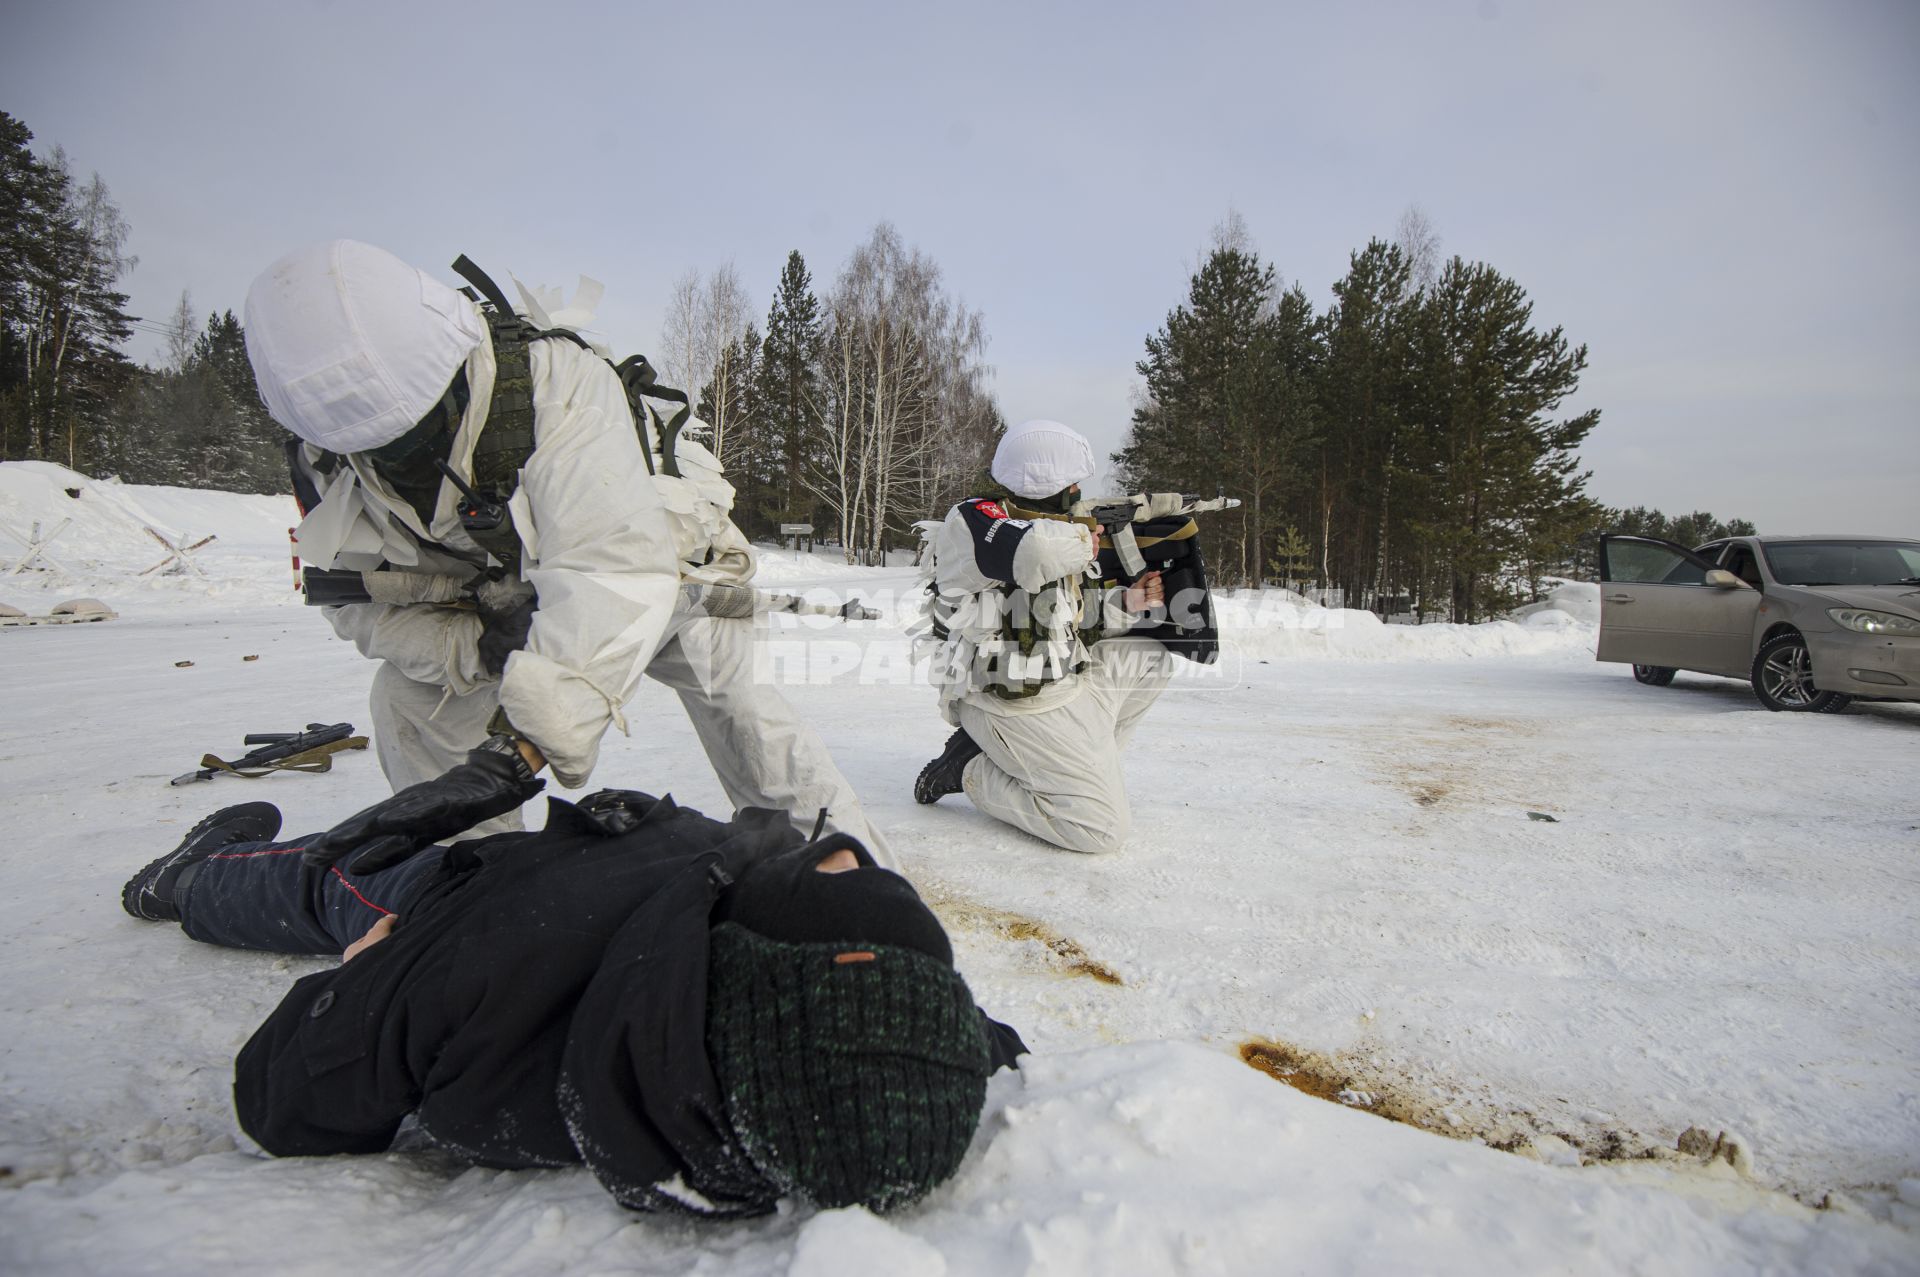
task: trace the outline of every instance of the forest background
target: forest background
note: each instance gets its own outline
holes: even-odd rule
[[[1430,619],[1478,621],[1537,595],[1549,576],[1590,577],[1595,536],[1616,529],[1691,543],[1754,529],[1742,520],[1601,505],[1588,496],[1578,448],[1601,423],[1600,409],[1561,415],[1587,365],[1587,348],[1536,319],[1524,286],[1489,263],[1443,257],[1437,230],[1411,205],[1390,238],[1369,238],[1317,306],[1300,281],[1284,281],[1232,212],[1213,231],[1182,297],[1144,340],[1133,419],[1113,466],[1127,489],[1239,496],[1241,508],[1204,518],[1217,583],[1335,592],[1349,604]],[[985,316],[965,305],[932,259],[881,222],[821,287],[798,250],[789,254],[763,313],[733,265],[683,274],[674,287],[655,359],[669,382],[690,389],[738,494],[735,520],[753,538],[776,538],[782,524],[809,524],[858,563],[916,543],[915,526],[964,497],[995,492],[985,468],[1005,423],[993,392]],[[62,149],[38,152],[27,124],[0,111],[0,459],[49,459],[96,477],[243,491],[286,491],[283,432],[266,416],[246,357],[243,328],[230,306],[201,315],[188,292],[165,318],[130,316],[120,282],[137,264],[131,227],[99,173],[80,180]],[[123,352],[136,330],[163,337],[160,359],[137,365]]]

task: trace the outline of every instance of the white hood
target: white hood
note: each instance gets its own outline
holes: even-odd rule
[[[377,447],[401,436],[433,408],[472,349],[487,340],[485,322],[468,299],[381,249],[351,240],[337,240],[288,253],[258,277],[249,290],[244,319],[248,352],[260,391],[273,418],[298,436],[329,451],[349,453]]]
[[[1096,467],[1091,446],[1084,436],[1062,423],[1048,420],[1029,420],[1009,429],[1000,441],[990,470],[994,479],[1017,496],[1033,499],[1050,496],[1091,477]]]

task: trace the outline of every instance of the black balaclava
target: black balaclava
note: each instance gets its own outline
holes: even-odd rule
[[[464,417],[470,397],[464,366],[457,371],[437,405],[403,435],[365,453],[373,468],[418,513],[424,526],[432,521],[443,476],[437,465],[448,458],[454,436]]]
[[[942,926],[904,876],[875,866],[863,845],[850,835],[835,834],[763,861],[742,873],[715,913],[715,922],[732,921],[773,940],[802,943],[867,942],[918,950],[951,968],[953,949]],[[815,866],[841,849],[853,849],[862,867],[838,873],[821,873]]]

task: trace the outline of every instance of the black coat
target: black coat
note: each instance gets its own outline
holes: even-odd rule
[[[639,828],[611,837],[586,812],[556,800],[545,831],[499,835],[448,851],[441,876],[387,938],[350,963],[300,980],[239,1053],[234,1092],[241,1125],[264,1149],[279,1156],[382,1152],[410,1113],[430,1138],[483,1165],[517,1168],[585,1163],[622,1205],[723,1217],[763,1213],[779,1196],[742,1154],[725,1117],[705,1044],[709,918],[731,881],[755,863],[801,842],[783,816],[750,811],[723,825],[666,799],[651,805]],[[1008,1063],[1021,1047],[1017,1035],[989,1020],[996,1064]]]

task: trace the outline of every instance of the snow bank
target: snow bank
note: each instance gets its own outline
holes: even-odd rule
[[[0,599],[39,592],[60,597],[98,593],[110,603],[134,590],[165,596],[235,596],[236,602],[293,604],[286,532],[300,518],[291,498],[93,480],[51,462],[0,463],[0,520],[24,537],[37,522],[45,533],[69,520],[47,550],[63,571],[36,568],[0,580]],[[1514,620],[1472,625],[1387,626],[1367,610],[1323,607],[1287,590],[1221,591],[1216,596],[1223,642],[1229,650],[1252,660],[1443,660],[1529,656],[1591,659],[1596,634],[1598,587],[1569,581],[1558,586],[1546,605],[1533,605]],[[891,628],[907,629],[920,612],[920,590],[909,552],[900,551],[888,567],[848,566],[839,547],[821,546],[809,554],[761,544],[756,584],[771,589],[802,590],[817,601],[838,603],[856,597],[881,610]],[[192,556],[204,577],[176,566],[148,573],[168,555],[147,527],[180,545],[211,535],[217,538]],[[0,562],[9,565],[22,549],[0,536]]]
[[[300,519],[291,496],[244,494],[95,480],[51,462],[19,461],[0,464],[0,521],[13,535],[0,535],[0,573],[11,567],[25,550],[17,539],[33,535],[34,524],[47,540],[44,557],[17,574],[0,577],[0,594],[38,592],[52,594],[101,593],[110,599],[129,590],[205,596],[235,593],[283,602],[292,598],[287,530]],[[155,534],[176,545],[189,545],[210,536],[215,538],[190,556],[198,572],[175,563],[162,568],[170,553]]]
[[[1556,613],[1584,623],[1597,626],[1600,620],[1600,588],[1597,583],[1558,579],[1543,600],[1525,605],[1508,614],[1510,619],[1532,623],[1537,618],[1545,618]]]
[[[1270,661],[1313,659],[1431,661],[1500,657],[1553,656],[1591,660],[1598,628],[1561,611],[1542,611],[1521,622],[1499,621],[1476,624],[1387,625],[1368,610],[1323,607],[1287,590],[1217,591],[1215,600],[1223,643],[1247,657]]]

